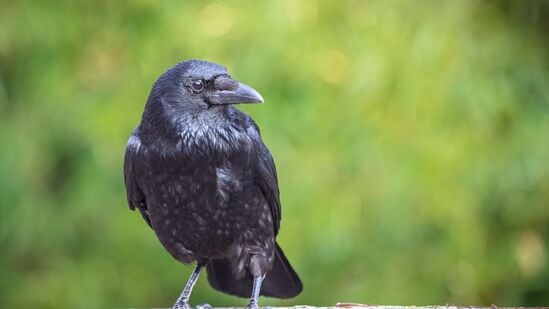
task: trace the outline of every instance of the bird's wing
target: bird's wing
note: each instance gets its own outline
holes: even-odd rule
[[[135,170],[137,157],[141,146],[139,138],[134,134],[132,134],[126,147],[124,163],[124,177],[126,189],[128,203],[131,210],[138,209],[146,222],[152,227],[149,216],[147,206],[145,195],[139,186],[136,177]]]
[[[281,208],[277,175],[276,169],[272,155],[268,149],[261,140],[259,136],[259,129],[256,123],[251,120],[253,129],[257,135],[259,140],[257,169],[258,173],[258,183],[265,196],[270,208],[273,222],[275,235],[277,234],[280,226],[281,214]]]

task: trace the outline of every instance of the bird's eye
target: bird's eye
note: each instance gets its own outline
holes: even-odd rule
[[[204,88],[204,82],[201,80],[197,80],[192,82],[191,86],[194,91],[198,93],[199,92],[201,92]]]

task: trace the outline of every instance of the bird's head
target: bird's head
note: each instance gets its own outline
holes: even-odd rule
[[[183,112],[194,113],[204,111],[213,107],[224,106],[232,104],[245,103],[258,103],[263,102],[263,98],[257,91],[250,87],[231,78],[226,69],[220,65],[202,60],[187,60],[179,63],[175,65],[159,77],[153,86],[149,99],[149,104],[160,104],[174,112]]]

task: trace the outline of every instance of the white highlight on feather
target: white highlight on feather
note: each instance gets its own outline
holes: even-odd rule
[[[136,135],[131,135],[127,143],[127,147],[131,147],[135,148],[135,152],[138,152],[141,146],[141,142],[139,138],[140,137],[134,136]]]
[[[216,175],[217,179],[216,184],[216,188],[221,197],[225,200],[229,199],[228,198],[228,196],[229,186],[230,186],[232,181],[236,181],[231,173],[230,169],[224,166],[220,166],[222,167],[216,167]]]

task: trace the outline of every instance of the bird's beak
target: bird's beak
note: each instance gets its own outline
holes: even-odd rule
[[[210,93],[209,100],[211,104],[222,105],[228,104],[249,103],[260,103],[265,102],[263,98],[256,90],[249,86],[245,84],[235,81],[228,77],[220,77],[215,80],[216,89]]]

